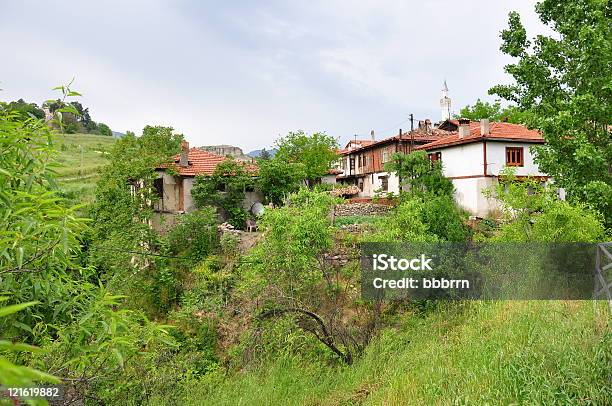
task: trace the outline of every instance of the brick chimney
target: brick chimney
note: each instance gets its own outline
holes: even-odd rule
[[[481,119],[480,122],[480,134],[483,136],[489,135],[490,133],[490,123],[488,119]]]
[[[183,140],[181,143],[181,149],[179,165],[182,167],[186,167],[188,166],[188,162],[189,144],[187,141]]]
[[[470,120],[468,119],[458,119],[459,123],[458,134],[459,138],[463,138],[470,135]]]

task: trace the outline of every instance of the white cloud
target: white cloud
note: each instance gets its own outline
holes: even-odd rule
[[[89,106],[94,119],[108,123],[114,130],[141,130],[145,124],[172,125],[194,144],[230,143],[248,149],[270,145],[277,136],[293,129],[323,130],[344,140],[355,134],[367,134],[371,128],[381,129],[404,120],[411,111],[419,118],[439,118],[438,99],[442,80],[447,77],[455,109],[486,95],[488,87],[505,79],[501,66],[509,60],[500,53],[498,33],[506,24],[508,10],[520,10],[531,33],[539,28],[533,13],[533,1],[437,1],[425,2],[361,2],[345,1],[226,3],[186,1],[176,2],[64,2],[60,3],[14,2],[0,5],[0,35],[4,40],[4,55],[12,55],[0,64],[0,99],[22,98],[39,102],[52,96],[48,89],[76,75],[75,87],[84,93],[83,104]]]

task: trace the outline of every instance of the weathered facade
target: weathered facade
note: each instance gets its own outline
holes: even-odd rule
[[[404,134],[401,129],[397,135],[379,141],[371,140],[364,141],[360,140],[350,141],[345,148],[339,152],[341,158],[339,168],[343,172],[336,177],[339,183],[355,185],[360,189],[359,197],[372,197],[378,194],[383,195],[389,193],[397,194],[400,190],[399,178],[394,174],[385,171],[385,164],[390,162],[394,153],[402,153],[407,154],[419,146],[438,140],[450,134],[450,132],[433,128],[430,120],[419,122],[418,128],[413,131]]]
[[[198,148],[189,148],[188,142],[183,142],[181,153],[173,158],[173,164],[156,167],[157,178],[153,183],[159,197],[158,201],[154,203],[154,208],[158,213],[175,214],[190,212],[196,209],[191,194],[196,176],[211,176],[218,165],[228,158],[211,153]],[[254,203],[263,201],[263,197],[260,192],[253,190],[246,190],[243,205],[244,210],[250,210]],[[256,166],[245,163],[250,171],[255,174]]]

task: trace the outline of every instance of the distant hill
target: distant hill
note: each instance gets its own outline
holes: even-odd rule
[[[93,201],[95,184],[98,179],[102,167],[108,163],[109,151],[118,138],[106,136],[87,134],[60,134],[57,139],[60,153],[59,152],[58,160],[61,166],[56,169],[58,176],[58,182],[62,190],[70,195],[78,199],[81,203]]]
[[[258,158],[263,150],[264,149],[257,149],[247,153],[247,155],[254,158]],[[276,154],[277,150],[276,148],[271,148],[273,149],[265,149],[270,155],[272,157]]]
[[[112,131],[112,136],[116,138],[123,138],[121,137],[125,136],[125,134],[117,131]]]

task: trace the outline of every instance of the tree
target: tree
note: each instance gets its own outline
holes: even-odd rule
[[[97,124],[98,128],[98,132],[99,131],[101,135],[110,136],[112,136],[112,131],[109,126],[103,123],[99,123]]]
[[[245,196],[245,188],[253,183],[252,175],[244,163],[236,161],[233,157],[229,157],[223,162],[218,164],[211,176],[196,176],[196,180],[191,192],[194,201],[197,208],[203,208],[207,206],[215,206],[221,208],[228,217],[228,221],[235,227],[243,228],[247,217],[247,213],[242,206]]]
[[[156,177],[155,168],[163,163],[169,163],[172,156],[178,153],[183,135],[174,133],[172,127],[146,126],[141,137],[137,137],[131,132],[115,142],[110,152],[109,163],[103,170],[96,185],[96,199],[91,208],[92,230],[89,234],[87,242],[90,263],[96,267],[100,277],[112,287],[120,291],[127,290],[136,283],[141,287],[158,276],[156,264],[141,256],[135,259],[133,254],[125,251],[132,251],[148,253],[154,251],[159,244],[159,235],[148,225],[153,213],[151,202],[158,199],[152,184]],[[139,272],[138,277],[128,276],[135,269],[147,268],[148,272]],[[133,297],[129,299],[140,299]]]
[[[596,0],[582,0],[569,2],[560,0],[544,0],[535,7],[542,22],[555,31],[555,36],[537,36],[531,42],[517,12],[509,13],[509,27],[501,33],[502,42],[501,51],[517,60],[504,69],[516,80],[514,84],[494,86],[489,92],[517,104],[520,109],[529,111],[528,127],[540,129],[547,143],[534,148],[537,162],[542,170],[552,176],[558,186],[566,189],[568,198],[571,202],[584,202],[602,213],[608,224],[612,224],[612,146],[610,129],[612,122],[612,72],[610,68],[612,61],[612,25],[610,21],[612,14],[611,2]]]
[[[276,157],[268,159],[258,159],[258,174],[257,185],[260,190],[268,201],[276,205],[280,205],[289,194],[295,192],[299,189],[301,181],[305,178],[305,172],[303,163],[294,163],[288,162]]]
[[[295,327],[307,332],[345,363],[350,364],[363,349],[370,338],[375,317],[351,287],[359,278],[358,274],[334,265],[326,260],[326,255],[333,247],[333,230],[329,215],[337,201],[328,194],[314,192],[304,188],[289,197],[291,204],[265,211],[260,227],[264,230],[264,239],[249,253],[242,271],[248,275],[244,282],[249,301],[258,304],[256,319],[261,322],[288,317]],[[359,314],[358,321],[347,322],[354,314]]]
[[[332,163],[337,157],[336,151],[338,146],[337,141],[332,137],[324,133],[315,133],[309,136],[300,130],[296,132],[290,132],[286,136],[279,139],[276,143],[278,150],[275,157],[288,163],[299,163],[303,165],[304,169],[304,179],[309,186],[314,185],[320,178],[328,173]]]
[[[425,151],[414,151],[409,154],[397,153],[393,154],[391,161],[385,165],[385,170],[396,173],[402,186],[408,186],[410,194],[420,194],[445,195],[452,196],[454,189],[451,181],[443,176],[440,162],[432,162]]]
[[[36,103],[26,103],[23,99],[19,99],[19,100],[11,102],[7,105],[8,109],[13,111],[19,113],[22,119],[25,120],[33,116],[34,118],[39,119],[44,119],[45,115],[44,111],[37,106]]]
[[[271,153],[264,148],[263,148],[260,153],[260,154],[258,158],[260,160],[267,160],[271,158]]]
[[[597,242],[605,239],[606,235],[601,216],[583,204],[578,203],[573,205],[559,199],[555,190],[550,186],[544,186],[534,179],[517,181],[513,171],[509,169],[500,175],[500,183],[485,192],[487,196],[494,197],[500,202],[505,221],[496,235],[493,239],[497,241],[527,242],[531,241],[546,242]]]
[[[477,99],[476,103],[472,106],[468,105],[462,108],[459,113],[455,118],[466,118],[475,121],[482,119],[488,119],[492,121],[503,121],[522,124],[522,123],[526,122],[527,116],[526,118],[527,113],[520,110],[515,106],[502,107],[498,99],[495,103],[491,103]]]

